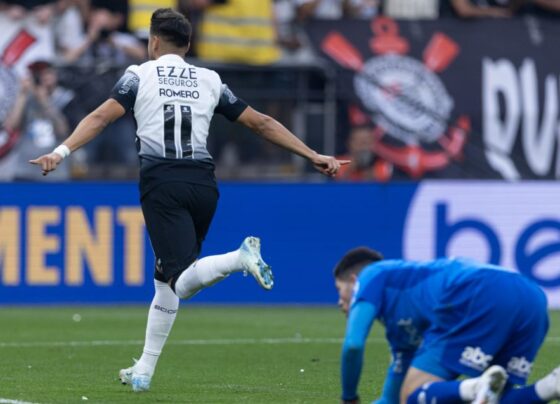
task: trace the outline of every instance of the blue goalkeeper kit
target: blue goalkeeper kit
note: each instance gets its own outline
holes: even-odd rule
[[[499,267],[463,259],[441,259],[424,262],[397,260],[380,261],[365,268],[358,278],[348,320],[342,358],[343,399],[354,399],[362,365],[363,351],[369,331],[375,319],[385,325],[386,335],[393,357],[380,402],[398,402],[398,395],[406,370],[411,366],[448,380],[454,379],[460,375],[478,376],[491,364],[499,364],[507,370],[510,383],[525,384],[535,357],[548,329],[548,321],[546,297],[537,285],[522,276]]]

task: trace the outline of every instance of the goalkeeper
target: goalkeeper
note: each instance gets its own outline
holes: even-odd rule
[[[405,403],[409,404],[432,403],[521,403],[525,404],[542,403],[560,398],[560,367],[533,385],[525,386],[537,353],[545,338],[549,326],[546,297],[537,285],[522,276],[499,267],[463,259],[442,259],[425,262],[398,260],[383,260],[381,254],[361,246],[348,252],[334,269],[335,282],[339,295],[339,305],[348,318],[341,365],[342,403],[359,403],[357,389],[362,367],[365,342],[375,319],[384,324],[393,359],[388,371],[382,395],[377,403]],[[455,381],[461,374],[472,378],[461,381]]]

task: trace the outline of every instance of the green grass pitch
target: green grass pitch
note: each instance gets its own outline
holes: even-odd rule
[[[159,364],[150,392],[138,394],[117,382],[117,373],[120,368],[129,366],[141,351],[147,307],[103,306],[93,308],[75,307],[0,308],[0,402],[11,400],[38,403],[314,403],[335,403],[339,396],[339,355],[345,320],[335,307],[203,307],[183,305]],[[365,404],[379,395],[389,357],[381,326],[375,326],[367,346],[365,366],[359,391]],[[560,363],[560,312],[551,312],[552,325],[547,341],[541,351],[533,371],[533,380],[545,374]],[[79,313],[80,322],[72,318]]]

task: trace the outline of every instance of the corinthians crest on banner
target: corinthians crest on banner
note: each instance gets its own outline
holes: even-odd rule
[[[514,18],[502,21],[462,21],[452,18],[443,18],[432,21],[397,21],[383,17],[372,20],[313,21],[306,28],[313,44],[337,69],[337,85],[339,98],[354,106],[352,115],[371,125],[375,144],[375,154],[413,178],[464,178],[545,179],[560,178],[560,59],[557,39],[560,35],[560,25],[556,20],[534,17],[530,19]]]
[[[407,38],[400,35],[398,23],[383,16],[371,21],[371,37],[363,39],[368,43],[369,54],[363,54],[354,43],[358,38],[349,38],[335,30],[326,33],[320,42],[321,50],[343,68],[353,72],[352,88],[364,114],[369,118],[373,127],[372,134],[375,138],[375,153],[415,178],[421,177],[428,172],[445,169],[451,162],[462,159],[462,153],[470,128],[469,118],[464,114],[452,119],[454,101],[438,74],[446,70],[455,60],[460,51],[459,45],[444,33],[436,32],[428,39],[421,61],[410,55],[411,46]]]

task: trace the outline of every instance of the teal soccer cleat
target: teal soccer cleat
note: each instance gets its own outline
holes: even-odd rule
[[[260,239],[256,237],[247,237],[243,242],[240,248],[240,259],[243,271],[251,273],[255,279],[256,279],[260,286],[269,291],[274,286],[273,274],[270,266],[266,264],[262,258],[260,250]]]
[[[123,385],[131,385],[134,392],[141,392],[150,390],[151,375],[135,373],[134,364],[133,366],[119,371],[119,379]],[[138,360],[134,359],[135,365]]]

